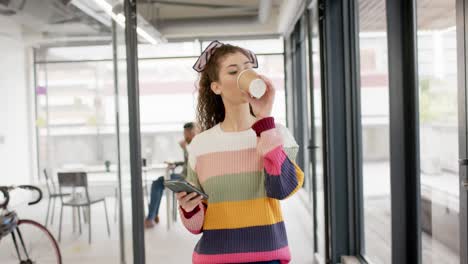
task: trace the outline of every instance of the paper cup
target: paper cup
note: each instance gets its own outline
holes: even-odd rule
[[[258,75],[254,70],[250,69],[246,69],[241,72],[238,76],[237,81],[238,88],[248,93],[253,97],[258,99],[264,95],[267,89],[266,84]]]

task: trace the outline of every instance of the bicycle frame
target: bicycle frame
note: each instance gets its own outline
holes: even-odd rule
[[[20,251],[18,245],[14,231],[18,232],[17,233],[23,249],[23,251],[27,259],[26,261],[31,261],[28,253],[21,233],[19,227],[16,227],[15,230],[13,230],[11,234],[15,247],[15,248],[18,258],[19,261],[22,262]]]
[[[0,204],[0,211],[6,216],[11,217],[11,221],[6,224],[11,224],[11,226],[6,226],[3,236],[11,235],[18,259],[20,264],[31,264],[34,262],[30,259],[30,255],[28,251],[25,243],[23,237],[20,227],[22,223],[27,223],[32,224],[46,232],[48,236],[54,243],[54,247],[57,251],[57,256],[60,264],[61,262],[61,256],[60,251],[56,242],[54,238],[46,228],[40,224],[32,220],[19,220],[17,215],[15,211],[8,210],[8,204],[10,200],[9,191],[18,188],[36,191],[39,193],[38,198],[33,201],[29,202],[28,205],[32,205],[38,203],[42,198],[42,191],[37,187],[29,185],[21,185],[16,187],[0,186],[0,192],[4,195],[4,200],[2,204]],[[23,254],[26,259],[23,261]]]

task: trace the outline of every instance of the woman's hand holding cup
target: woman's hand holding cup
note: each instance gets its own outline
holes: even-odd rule
[[[270,79],[262,75],[258,75],[258,77],[264,81],[266,85],[266,90],[264,94],[264,95],[257,99],[249,96],[247,98],[258,121],[259,120],[263,118],[271,116],[275,94],[275,89]]]

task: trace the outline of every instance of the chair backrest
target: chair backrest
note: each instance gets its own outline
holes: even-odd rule
[[[87,177],[87,173],[85,172],[59,172],[58,175],[59,188],[60,194],[64,194],[62,192],[62,188],[72,188],[74,193],[76,190],[76,188],[84,188],[85,190],[86,199],[89,201],[88,184]]]
[[[62,187],[87,187],[87,176],[86,172],[59,172],[58,175],[59,186]]]
[[[45,177],[46,182],[46,186],[49,197],[50,196],[52,192],[52,188],[51,183],[49,180],[48,173],[47,175],[47,170],[45,169],[43,169],[43,173]]]
[[[49,178],[49,173],[48,175],[47,169],[44,168],[43,171],[44,176],[46,181],[46,185],[48,193],[49,196],[57,193],[57,188],[54,182],[52,177]]]

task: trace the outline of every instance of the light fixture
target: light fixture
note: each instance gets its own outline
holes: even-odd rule
[[[104,11],[106,13],[118,24],[123,28],[125,28],[125,22],[126,18],[125,17],[122,13],[116,14],[113,12],[113,8],[112,7],[109,3],[104,0],[94,0],[95,3],[101,7]],[[137,25],[137,30],[136,30],[138,35],[150,43],[154,45],[155,45],[161,42],[157,40],[144,30],[138,26]]]

